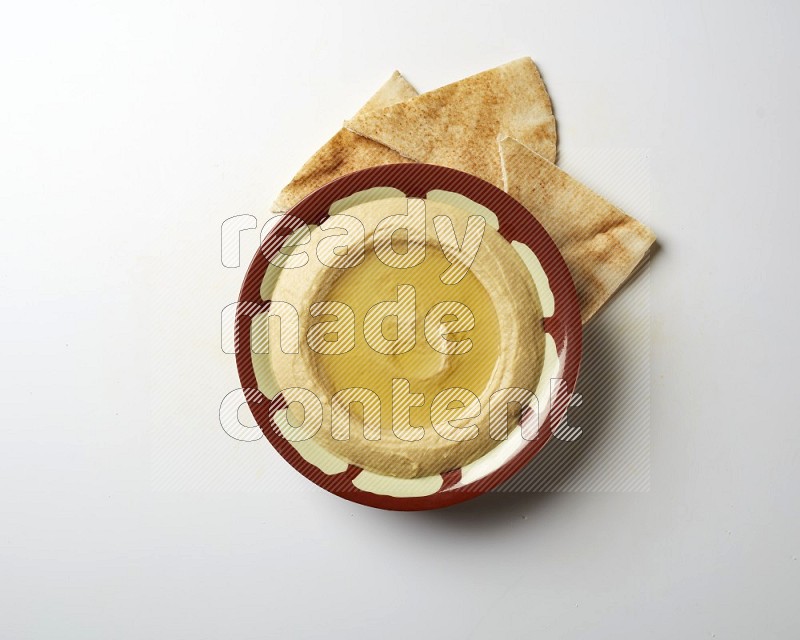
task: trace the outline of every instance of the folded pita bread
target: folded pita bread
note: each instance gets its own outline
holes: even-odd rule
[[[273,212],[285,212],[313,191],[334,179],[351,172],[372,166],[410,161],[387,147],[351,132],[346,129],[341,129],[307,161],[286,187],[282,190],[272,207]],[[415,89],[399,72],[395,71],[390,78],[369,100],[359,111],[357,116],[377,110],[418,95]]]
[[[344,125],[347,129],[387,146],[406,158],[416,161],[449,166],[478,176],[498,186],[502,185],[502,174],[496,146],[498,134],[511,136],[529,146],[549,160],[554,161],[556,157],[556,126],[549,97],[537,68],[530,58],[522,58],[379,110],[360,113]]]
[[[503,172],[504,189],[531,212],[555,241],[571,272],[580,299],[582,320],[585,324],[628,278],[655,240],[653,232],[574,179],[543,157],[512,138],[503,138],[498,141]]]

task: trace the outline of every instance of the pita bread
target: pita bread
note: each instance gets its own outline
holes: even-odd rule
[[[399,71],[394,71],[390,77],[378,90],[359,110],[356,114],[357,116],[382,109],[417,96],[418,92],[405,78]]]
[[[307,161],[286,187],[282,190],[272,207],[273,212],[285,212],[313,191],[334,179],[357,170],[372,166],[410,161],[389,148],[353,133],[345,129],[341,129]],[[390,78],[368,101],[359,111],[357,116],[377,110],[418,95],[415,89],[399,72],[395,71]]]
[[[546,159],[512,138],[499,139],[500,156],[503,170],[504,189],[531,212],[555,241],[571,272],[580,299],[582,320],[585,324],[628,278],[655,240],[654,234],[647,228],[568,175]]]
[[[496,147],[498,134],[510,135],[528,145],[549,160],[554,161],[556,156],[556,127],[550,100],[537,68],[530,58],[522,58],[377,111],[361,113],[344,124],[347,129],[387,146],[401,155],[414,161],[445,165],[476,175],[498,186],[502,184],[501,169]]]

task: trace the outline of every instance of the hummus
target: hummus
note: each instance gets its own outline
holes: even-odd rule
[[[273,264],[264,281],[272,277],[267,294],[280,318],[280,339],[269,321],[263,325],[269,336],[269,368],[288,405],[287,420],[297,439],[310,438],[334,455],[368,471],[403,478],[425,477],[461,467],[489,452],[514,428],[530,398],[514,394],[513,390],[535,390],[542,370],[544,343],[541,308],[534,281],[519,255],[496,230],[464,209],[442,201],[410,199],[396,196],[350,206],[319,225],[289,239]],[[296,331],[299,341],[297,350],[284,340],[286,331]]]

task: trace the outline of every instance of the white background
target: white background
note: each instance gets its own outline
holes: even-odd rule
[[[794,3],[519,2],[177,3],[5,3],[0,22],[0,206],[2,217],[2,441],[0,445],[0,636],[7,638],[521,637],[572,638],[796,638],[800,632],[800,521],[798,506],[800,432],[796,420],[797,297],[800,11]],[[554,101],[562,149],[646,149],[650,170],[649,221],[662,246],[651,262],[651,414],[649,492],[495,494],[439,513],[397,514],[354,506],[303,483],[263,442],[245,445],[219,435],[216,456],[199,453],[190,434],[215,432],[220,385],[237,386],[233,361],[219,351],[219,314],[206,300],[233,301],[243,273],[219,265],[219,224],[241,212],[263,216],[277,191],[303,161],[398,67],[422,91],[524,55],[537,59]],[[154,434],[182,444],[174,478],[154,477]],[[618,184],[573,157],[572,172],[614,201]],[[268,490],[239,473],[249,446],[272,476]],[[187,467],[215,481],[194,490],[179,477]]]

